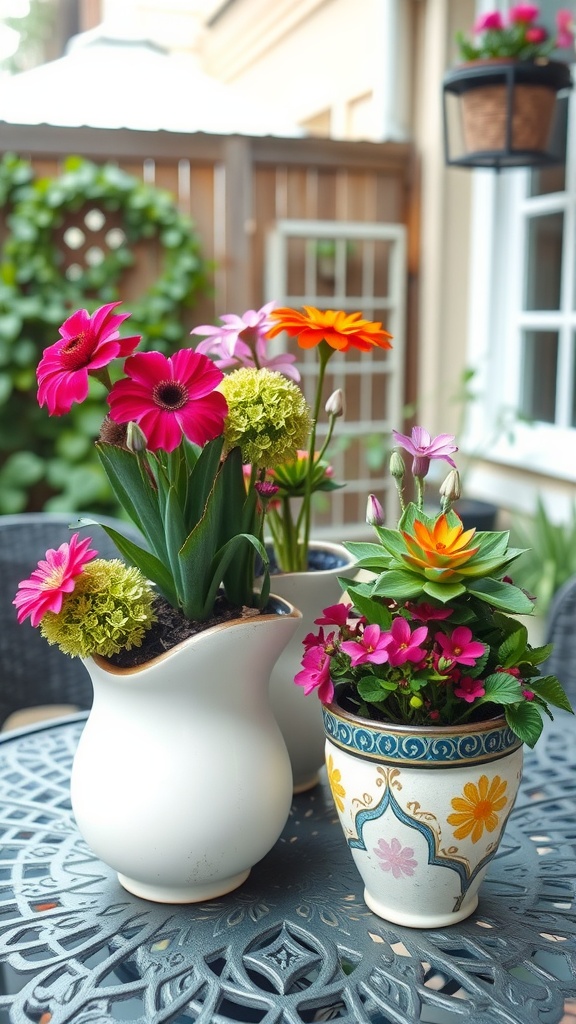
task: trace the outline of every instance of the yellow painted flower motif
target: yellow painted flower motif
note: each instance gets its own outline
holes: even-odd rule
[[[332,755],[330,755],[327,762],[327,770],[328,778],[333,798],[337,808],[340,812],[344,812],[344,804],[343,799],[347,794],[341,783],[341,774],[340,770],[334,767]]]
[[[447,820],[454,828],[454,837],[459,840],[471,836],[472,842],[476,844],[481,838],[485,828],[491,833],[495,830],[499,822],[499,818],[496,812],[502,810],[508,802],[506,795],[507,783],[497,775],[489,782],[487,775],[481,775],[477,786],[469,781],[464,787],[464,797],[456,797],[452,799],[451,804],[456,813],[449,815]]]

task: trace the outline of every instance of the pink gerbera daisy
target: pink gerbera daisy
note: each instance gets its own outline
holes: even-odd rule
[[[121,302],[115,302],[100,307],[91,315],[84,309],[79,310],[69,317],[59,329],[61,339],[44,350],[43,356],[37,368],[38,390],[38,401],[41,406],[46,405],[50,415],[61,415],[69,412],[74,402],[82,402],[88,395],[88,374],[100,370],[116,358],[130,355],[140,341],[141,335],[124,338],[119,338],[119,328],[122,322],[129,317],[130,313],[116,314],[112,312]]]
[[[227,410],[225,397],[215,390],[224,374],[217,369],[209,358],[190,349],[181,349],[169,358],[158,352],[139,353],[126,360],[125,367],[126,377],[115,383],[108,397],[111,418],[118,423],[136,421],[146,437],[148,449],[154,451],[160,449],[170,453],[180,444],[183,434],[191,441],[201,446],[222,433]]]
[[[76,532],[71,538],[70,543],[65,542],[57,549],[49,549],[46,553],[45,559],[39,561],[37,569],[32,572],[30,578],[19,583],[17,593],[13,603],[18,609],[17,617],[20,624],[30,615],[32,626],[36,627],[47,612],[60,613],[65,594],[73,592],[76,580],[83,571],[85,564],[96,556],[99,552],[88,547],[92,541],[89,536],[81,540]]]

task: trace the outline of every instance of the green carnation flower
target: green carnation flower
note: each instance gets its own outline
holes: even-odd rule
[[[40,631],[50,644],[56,645],[66,654],[85,658],[96,653],[106,657],[141,645],[146,632],[156,619],[152,606],[154,593],[143,574],[137,568],[128,566],[119,559],[96,559],[85,566],[80,576],[76,579],[74,591],[64,596],[60,613],[48,612],[41,618]]]
[[[272,468],[296,457],[297,450],[305,447],[311,426],[311,419],[309,407],[299,387],[280,373],[266,369],[241,368],[226,376],[219,387],[228,402],[228,415],[225,422],[225,440],[228,451],[237,446],[241,448],[243,462],[259,468]]]

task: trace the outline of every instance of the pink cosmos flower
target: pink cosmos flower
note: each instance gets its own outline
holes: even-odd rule
[[[442,649],[443,657],[455,663],[471,666],[485,653],[485,645],[472,639],[472,632],[467,626],[458,626],[449,637],[441,632],[435,633],[435,640]]]
[[[152,451],[160,449],[170,453],[180,444],[183,434],[191,441],[201,446],[222,433],[228,406],[223,395],[214,390],[223,378],[223,374],[207,357],[189,349],[180,349],[171,358],[157,352],[136,353],[125,362],[126,377],[116,382],[108,396],[111,419],[118,423],[137,422],[147,439],[148,449]]]
[[[537,18],[540,12],[539,7],[529,4],[519,4],[510,9],[508,16],[509,24],[529,24]]]
[[[61,339],[45,349],[37,370],[39,406],[47,405],[50,415],[62,415],[69,412],[74,402],[82,402],[88,395],[88,375],[106,366],[117,357],[124,357],[131,354],[141,339],[140,335],[120,339],[118,330],[121,324],[130,314],[113,314],[112,310],[122,303],[116,302],[99,307],[91,316],[85,309],[79,310],[69,317],[59,329]]]
[[[473,30],[475,34],[480,34],[486,31],[500,31],[504,29],[504,23],[501,15],[499,11],[492,12],[480,15],[475,22]]]
[[[37,569],[33,571],[29,579],[19,582],[17,595],[12,603],[17,607],[17,622],[21,623],[30,615],[32,627],[37,626],[47,612],[60,613],[62,606],[64,595],[73,592],[76,580],[83,571],[85,564],[98,555],[98,551],[88,548],[92,541],[89,536],[79,540],[79,533],[74,533],[69,543],[65,542],[57,549],[48,549],[45,558],[39,561]]]
[[[574,40],[574,15],[572,11],[567,9],[562,9],[557,11],[556,16],[557,35],[556,42],[556,46],[562,48],[571,48]]]
[[[409,622],[404,617],[398,617],[393,622],[390,631],[392,638],[388,648],[388,658],[390,665],[394,667],[404,664],[408,661],[413,662],[420,662],[426,655],[426,651],[417,645],[424,642],[428,635],[428,630],[426,626],[417,627],[411,632]]]
[[[470,677],[462,677],[459,682],[457,687],[454,688],[454,694],[468,703],[472,703],[478,698],[485,694],[485,689],[482,680],[474,679]]]
[[[260,310],[248,310],[241,317],[234,314],[225,314],[220,317],[221,326],[201,325],[191,331],[191,335],[202,335],[207,338],[196,346],[196,351],[204,355],[216,356],[215,365],[222,370],[243,367],[267,368],[279,372],[296,381],[300,381],[300,373],[292,364],[297,360],[295,355],[284,353],[271,357],[266,354],[267,334],[276,322],[268,316],[276,303],[273,301],[263,306]]]
[[[320,625],[334,625],[341,627],[346,625],[350,609],[352,605],[349,603],[340,602],[323,610],[323,616],[314,620],[315,624]]]
[[[452,614],[453,610],[443,607],[436,607],[426,602],[420,602],[415,604],[407,601],[405,606],[415,620],[425,622],[436,620],[444,620]]]
[[[352,667],[367,663],[382,664],[388,661],[388,647],[391,643],[393,638],[391,633],[384,633],[376,623],[366,627],[362,636],[356,640],[344,641],[341,645],[341,649],[350,657]]]
[[[294,676],[294,682],[298,685],[303,687],[306,696],[316,689],[320,700],[324,703],[331,703],[334,696],[334,688],[330,673],[330,658],[323,647],[319,645],[308,649],[302,659],[302,669]]]
[[[395,879],[400,879],[403,875],[412,876],[418,865],[414,857],[414,852],[413,848],[407,847],[402,847],[398,839],[394,837],[389,844],[385,839],[381,838],[378,843],[373,852],[380,858],[380,867],[385,871],[390,871]]]
[[[440,459],[449,463],[452,467],[457,468],[450,455],[459,449],[454,443],[455,439],[453,435],[441,434],[433,438],[423,427],[415,426],[411,432],[411,436],[404,435],[395,430],[392,431],[395,442],[413,456],[412,472],[416,476],[422,478],[427,475],[431,459]]]

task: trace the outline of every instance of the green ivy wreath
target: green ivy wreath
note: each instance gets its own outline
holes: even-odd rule
[[[4,238],[0,268],[0,513],[42,508],[117,511],[91,447],[105,408],[101,393],[92,392],[86,403],[70,411],[68,428],[63,431],[37,406],[35,370],[43,349],[58,338],[58,328],[74,309],[96,307],[124,298],[119,290],[124,272],[135,262],[131,246],[148,238],[161,247],[162,270],[150,289],[126,307],[131,313],[130,332],[143,334],[143,346],[170,352],[186,341],[189,329],[182,314],[209,290],[210,265],[201,256],[201,243],[193,222],[179,210],[169,192],[141,181],[112,164],[99,165],[77,156],[68,156],[58,177],[35,179],[31,163],[13,154],[5,154],[0,163],[0,206],[4,210],[0,238]],[[87,209],[117,212],[126,243],[102,252],[103,258],[97,265],[79,267],[74,280],[67,276],[57,234],[75,214]]]

